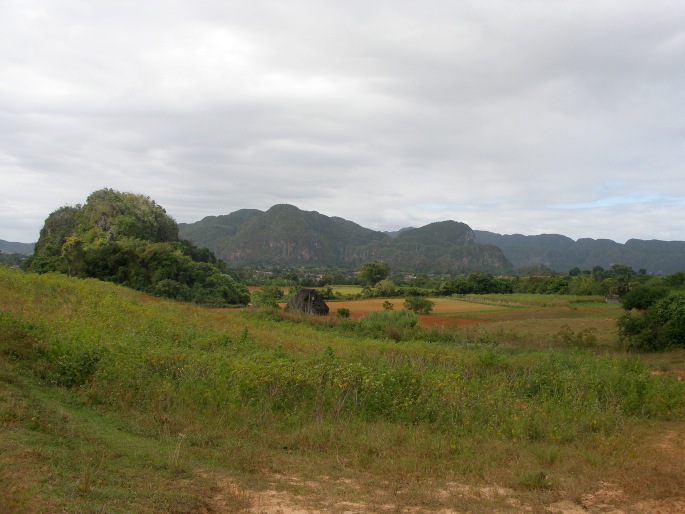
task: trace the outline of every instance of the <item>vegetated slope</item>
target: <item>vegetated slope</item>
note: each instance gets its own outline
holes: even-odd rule
[[[11,242],[0,239],[0,253],[10,253],[24,255],[29,255],[33,254],[34,248],[34,243],[27,243]]]
[[[317,326],[256,312],[220,312],[167,301],[145,301],[140,294],[96,280],[78,280],[59,274],[36,275],[0,267],[0,365],[5,389],[0,400],[0,442],[9,451],[0,453],[0,504],[19,506],[14,511],[56,511],[167,512],[184,501],[184,512],[210,511],[190,484],[212,470],[271,480],[296,475],[332,477],[324,494],[336,494],[335,483],[348,484],[350,477],[364,480],[369,499],[384,494],[366,511],[381,512],[389,504],[425,511],[463,510],[464,492],[444,493],[444,484],[498,484],[520,503],[504,505],[505,512],[529,502],[574,501],[604,481],[654,494],[655,487],[643,487],[645,477],[657,483],[661,497],[682,495],[682,460],[661,468],[661,456],[641,449],[640,431],[654,430],[660,421],[682,420],[685,385],[674,378],[654,375],[636,359],[560,348],[551,351],[518,351],[484,342],[411,340],[399,345],[392,340],[343,335],[335,326]],[[101,416],[108,430],[84,432],[85,423],[72,417],[76,406],[93,422]],[[42,408],[47,397],[64,399],[70,409]],[[487,495],[477,498],[479,511],[500,510]],[[25,381],[39,393],[21,397]],[[135,445],[144,436],[150,439],[149,448]],[[98,445],[93,464],[86,457]],[[433,489],[424,496],[411,491]],[[349,502],[350,487],[341,492]],[[16,472],[26,462],[27,473]]]
[[[54,271],[80,277],[92,277],[121,284],[141,291],[185,301],[216,305],[247,304],[249,295],[244,285],[238,283],[226,272],[225,265],[209,250],[200,248],[180,239],[176,222],[149,197],[105,189],[91,193],[84,205],[60,207],[46,219],[33,255],[27,262],[25,269],[40,273]]]
[[[636,269],[644,269],[653,274],[670,274],[685,270],[685,241],[667,241],[630,239],[624,245],[608,239],[581,238],[576,241],[563,235],[546,234],[527,236],[519,234],[503,235],[485,231],[474,231],[477,242],[494,245],[500,248],[515,267],[527,267],[544,266],[554,271],[567,271],[572,268],[591,269],[595,266],[610,267],[615,264],[624,264]]]
[[[197,244],[206,246],[227,262],[234,265],[320,265],[356,267],[373,259],[385,260],[394,270],[450,272],[469,271],[501,271],[509,268],[510,264],[498,248],[477,244],[472,230],[465,224],[452,221],[435,223],[419,228],[402,230],[395,238],[381,232],[371,230],[339,217],[328,217],[317,212],[303,211],[291,205],[275,205],[267,211],[238,211],[225,216],[207,218],[192,224],[181,224],[179,228],[181,235]]]

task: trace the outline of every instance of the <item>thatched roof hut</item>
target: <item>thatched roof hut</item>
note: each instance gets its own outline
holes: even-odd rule
[[[325,315],[329,313],[329,308],[321,296],[318,294],[316,290],[303,288],[287,303],[286,309],[301,311],[310,314]]]

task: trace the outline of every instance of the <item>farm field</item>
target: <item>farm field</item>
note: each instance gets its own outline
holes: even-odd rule
[[[618,343],[616,321],[622,310],[619,305],[605,303],[600,297],[570,297],[539,295],[472,295],[465,298],[430,298],[435,304],[431,314],[419,316],[422,325],[428,327],[461,327],[469,336],[496,338],[500,343],[528,347],[557,345],[563,342],[564,335],[570,331],[584,335],[587,344],[614,350]],[[334,316],[338,308],[348,308],[352,318],[360,318],[384,310],[383,303],[388,300],[395,309],[402,309],[404,298],[377,298],[351,301],[327,301],[331,310],[329,316]]]
[[[54,274],[33,275],[0,267],[0,513],[107,512],[252,513],[685,512],[685,383],[680,380],[684,353],[626,354],[612,345],[610,326],[620,312],[615,305],[567,297],[473,297],[464,299],[440,299],[433,314],[421,319],[424,330],[399,341],[354,330],[356,319],[347,320],[347,332],[334,316],[324,319],[258,309],[208,309],[167,301],[91,279],[81,280]],[[469,325],[430,326],[424,319],[475,320]],[[371,312],[381,304],[350,302],[350,310]]]

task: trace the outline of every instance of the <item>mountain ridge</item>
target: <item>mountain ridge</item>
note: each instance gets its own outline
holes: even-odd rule
[[[580,238],[576,240],[562,234],[502,234],[474,229],[463,223],[451,220],[434,222],[422,227],[408,227],[395,231],[376,231],[340,217],[321,214],[316,211],[305,211],[289,204],[276,204],[265,211],[254,209],[241,209],[224,215],[208,216],[195,223],[178,223],[180,236],[208,248],[230,265],[312,265],[353,267],[374,259],[386,260],[397,270],[415,271],[458,272],[477,270],[500,273],[518,269],[547,269],[562,273],[573,268],[588,269],[598,266],[606,268],[616,264],[624,264],[656,274],[669,274],[685,270],[685,241],[644,240],[633,238],[622,244],[609,239]],[[35,244],[0,241],[0,252],[32,255]]]
[[[211,216],[192,224],[179,224],[179,235],[215,252],[219,258],[234,266],[291,265],[356,267],[374,259],[385,260],[393,269],[412,271],[457,272],[474,270],[500,272],[510,268],[511,264],[499,249],[488,245],[479,245],[471,228],[465,224],[454,221],[437,222],[418,228],[399,231],[392,235],[366,228],[340,217],[330,217],[314,211],[305,211],[288,204],[278,204],[265,211],[250,211],[249,216],[242,216],[242,223],[238,223],[237,216],[227,215],[219,220]],[[216,228],[219,221],[224,223],[226,230],[222,233]]]
[[[464,223],[450,220],[431,223],[422,227],[411,227],[385,232],[372,230],[340,217],[330,217],[314,211],[305,211],[288,204],[277,204],[265,211],[245,208],[227,215],[206,217],[194,223],[178,223],[181,236],[213,251],[230,265],[308,265],[355,266],[373,259],[385,259],[395,270],[444,272],[486,271],[500,274],[516,269],[543,268],[562,273],[573,268],[590,269],[596,266],[609,267],[615,264],[624,264],[656,274],[668,274],[685,270],[685,242],[631,239],[624,244],[608,239],[581,238],[576,240],[560,234],[523,235],[519,234],[501,234],[473,229]],[[220,220],[225,228],[222,232]]]

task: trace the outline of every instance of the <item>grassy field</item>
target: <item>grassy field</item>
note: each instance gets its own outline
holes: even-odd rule
[[[618,315],[615,305],[563,297],[494,297],[442,301],[430,318],[476,319],[476,324],[445,327],[447,336],[433,339],[434,331],[400,342],[341,330],[334,318],[325,320],[250,310],[212,310],[156,299],[109,284],[54,275],[35,276],[0,267],[0,512],[521,512],[600,512],[610,508],[633,512],[681,512],[685,506],[682,484],[685,479],[685,383],[678,381],[682,352],[649,357],[620,353],[597,327]]]

